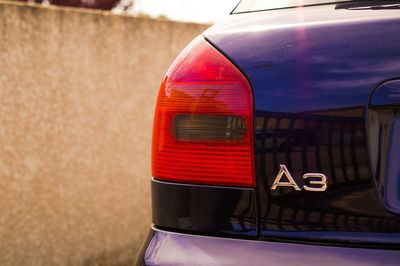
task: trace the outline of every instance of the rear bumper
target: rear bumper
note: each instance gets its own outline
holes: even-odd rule
[[[394,250],[367,249],[296,244],[249,240],[192,235],[179,233],[168,232],[152,228],[149,232],[148,237],[143,246],[137,258],[136,265],[286,265],[328,266],[347,265],[399,265],[400,257],[400,251]]]

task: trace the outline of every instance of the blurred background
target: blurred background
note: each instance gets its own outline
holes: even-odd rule
[[[221,1],[207,0],[198,1],[192,0],[118,0],[27,0],[25,1],[39,3],[74,7],[110,10],[117,14],[124,14],[138,16],[145,16],[155,18],[160,18],[186,22],[190,22],[205,23],[209,24],[214,23],[220,18],[230,13],[234,8],[238,4],[239,0],[223,0]]]
[[[190,22],[205,23],[213,23],[222,17],[226,16],[231,11],[232,11],[239,1],[235,0],[222,0],[224,1],[206,0],[199,1],[191,0],[170,0],[166,1],[158,0],[122,0],[113,10],[116,12],[123,12],[125,9],[125,13],[137,15],[148,15],[152,17],[162,17],[173,20]]]
[[[0,1],[0,265],[131,265],[151,223],[150,172],[150,152],[153,109],[159,85],[167,69],[179,52],[193,39],[217,20],[229,14],[238,1],[228,0],[211,1],[177,0],[68,0]]]

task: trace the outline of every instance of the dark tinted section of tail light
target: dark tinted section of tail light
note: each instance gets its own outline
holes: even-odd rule
[[[173,135],[177,140],[184,141],[191,141],[195,142],[202,141],[233,141],[243,139],[246,133],[246,122],[245,118],[237,116],[215,115],[176,115],[173,121]]]
[[[249,186],[254,186],[253,137],[253,104],[251,88],[247,80],[239,70],[227,59],[200,36],[185,48],[169,69],[160,88],[156,106],[153,131],[152,156],[152,174],[155,179],[185,183],[192,183],[216,185]]]

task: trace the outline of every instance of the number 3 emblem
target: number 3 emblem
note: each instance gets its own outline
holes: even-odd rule
[[[275,190],[278,187],[293,187],[296,191],[300,191],[302,190],[295,181],[285,165],[280,165],[280,170],[272,185],[271,190]],[[313,186],[303,185],[303,189],[307,191],[320,192],[326,191],[328,187],[327,178],[324,174],[320,173],[306,173],[303,175],[303,179],[313,178],[311,179],[314,179],[309,181],[310,185],[314,185]],[[288,181],[281,181],[281,180],[283,176],[287,176],[286,177]]]

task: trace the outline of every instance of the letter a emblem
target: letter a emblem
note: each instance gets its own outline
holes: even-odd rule
[[[280,170],[272,185],[271,190],[275,190],[278,187],[292,187],[297,191],[301,191],[301,190],[296,183],[288,170],[285,165],[280,165]],[[281,182],[281,180],[284,175],[285,175],[288,180],[288,182]]]

